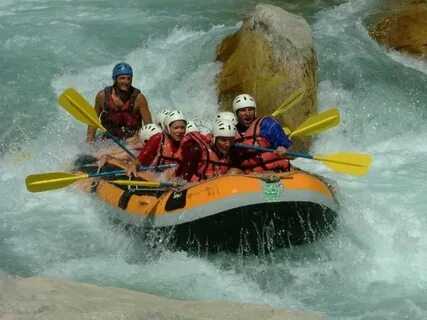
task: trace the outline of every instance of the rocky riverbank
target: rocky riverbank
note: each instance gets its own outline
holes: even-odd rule
[[[427,59],[427,2],[423,0],[411,1],[391,1],[387,7],[384,7],[376,20],[370,27],[370,36],[386,47],[394,50],[420,58]]]
[[[276,320],[314,320],[325,319],[321,314],[280,309],[274,309],[269,306],[263,305],[243,304],[220,301],[184,301],[168,299],[144,293],[118,288],[103,288],[95,285],[35,277],[31,278],[17,278],[0,274],[0,320],[32,320],[36,319],[51,320],[83,320],[87,319],[96,320],[146,320],[216,320],[250,320],[255,319]]]

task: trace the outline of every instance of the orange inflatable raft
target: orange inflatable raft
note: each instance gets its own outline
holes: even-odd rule
[[[141,188],[115,185],[112,181],[101,179],[93,180],[90,188],[99,198],[117,209],[117,218],[127,225],[141,227],[146,230],[163,230],[173,244],[183,248],[199,248],[204,247],[215,250],[240,248],[259,249],[266,246],[270,249],[286,246],[310,242],[329,233],[334,229],[338,206],[331,187],[325,180],[304,171],[296,170],[291,172],[256,175],[226,175],[182,187],[177,190]],[[105,170],[113,170],[106,166]]]

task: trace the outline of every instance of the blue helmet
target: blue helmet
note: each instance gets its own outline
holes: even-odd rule
[[[128,64],[123,62],[115,65],[112,72],[112,79],[115,80],[116,80],[118,76],[123,75],[127,75],[131,77],[133,77],[133,72],[132,67]]]

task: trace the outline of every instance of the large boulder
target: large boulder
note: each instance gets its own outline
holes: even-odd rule
[[[181,301],[163,298],[152,295],[119,288],[105,288],[88,284],[40,278],[32,278],[18,279],[10,277],[4,278],[0,280],[0,319],[9,320],[21,319],[68,320],[74,319],[83,320],[87,319],[98,320],[120,319],[133,320],[179,320],[199,320],[203,319],[216,320],[239,320],[263,319],[270,320],[314,320],[325,319],[321,314],[275,309],[265,305],[244,304],[216,301]]]
[[[419,57],[426,58],[427,56],[427,2],[418,0],[416,1],[395,1],[380,15],[378,19],[370,28],[370,35],[380,43],[388,48]]]
[[[217,60],[223,62],[223,67],[218,77],[218,90],[219,102],[222,110],[231,110],[231,104],[234,97],[241,93],[248,93],[256,98],[258,109],[258,115],[270,115],[290,95],[296,90],[304,87],[304,97],[301,102],[284,115],[280,116],[281,122],[292,130],[310,115],[316,112],[317,104],[317,60],[313,46],[311,29],[305,19],[272,5],[258,4],[251,15],[245,19],[239,31],[225,38],[217,49]]]

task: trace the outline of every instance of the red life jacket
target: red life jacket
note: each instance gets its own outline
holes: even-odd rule
[[[223,175],[229,170],[230,166],[230,159],[228,156],[224,158],[220,158],[217,153],[212,149],[213,139],[211,135],[205,135],[198,132],[189,132],[185,137],[183,141],[184,142],[190,139],[194,141],[199,145],[202,152],[201,156],[198,162],[197,168],[197,172],[191,177],[191,181],[195,182],[217,176]]]
[[[135,101],[141,90],[131,87],[132,93],[128,101],[119,109],[114,103],[112,96],[112,86],[104,88],[104,103],[102,111],[100,115],[100,120],[103,126],[114,136],[121,139],[125,139],[135,135],[142,125],[142,118],[139,110],[135,110]]]
[[[155,157],[152,163],[153,167],[162,164],[170,164],[174,163],[179,164],[182,160],[181,150],[179,146],[177,146],[177,142],[173,141],[167,133],[161,132],[163,133],[157,133],[162,135],[160,143]]]
[[[276,171],[290,171],[290,164],[288,159],[281,158],[280,156],[273,152],[255,152],[251,150],[243,154],[247,156],[240,163],[241,168],[246,172],[254,171],[255,172],[260,172],[273,170]],[[235,142],[268,148],[272,147],[271,146],[270,142],[264,137],[260,135],[260,125],[264,117],[257,117],[252,123],[246,131],[241,133],[237,132]]]

